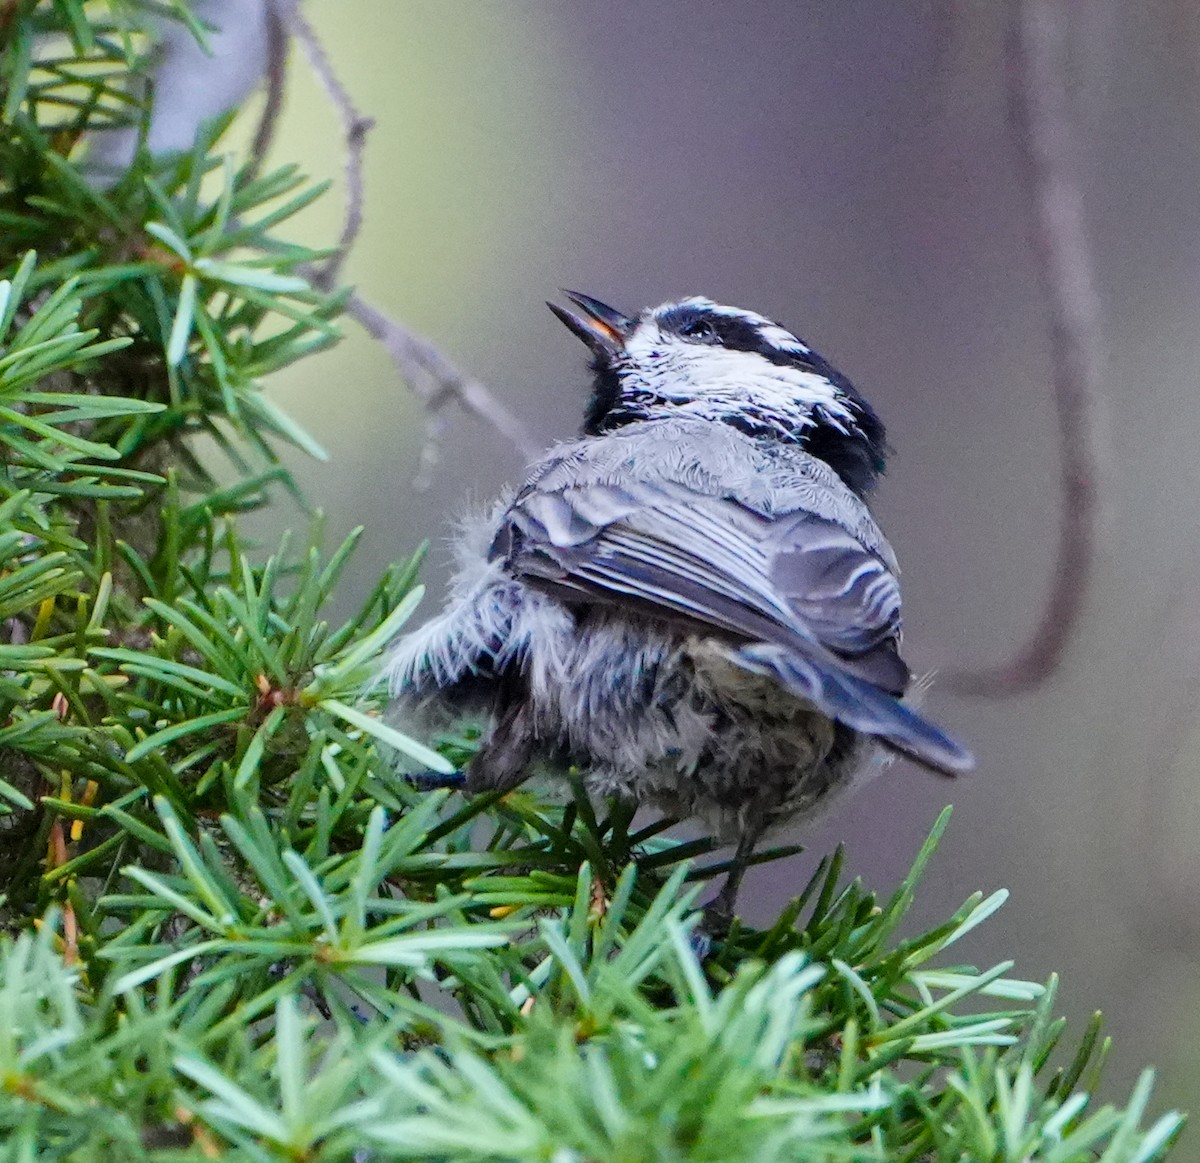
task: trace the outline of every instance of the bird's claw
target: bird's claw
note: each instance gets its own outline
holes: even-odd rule
[[[418,771],[405,773],[403,778],[419,791],[431,791],[441,789],[461,790],[464,786],[466,777],[465,772],[457,770],[447,773],[435,771],[431,769],[425,769]]]
[[[729,935],[734,920],[733,916],[718,899],[702,910],[699,922],[692,930],[688,938],[688,944],[699,961],[703,963],[712,956],[714,945],[722,944]]]

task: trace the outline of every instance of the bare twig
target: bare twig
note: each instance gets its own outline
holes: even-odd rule
[[[483,383],[463,373],[431,342],[414,334],[354,293],[347,301],[346,312],[361,324],[370,335],[384,345],[401,374],[428,411],[430,418],[430,438],[435,439],[441,432],[440,412],[451,402],[456,402],[467,411],[483,420],[510,442],[523,459],[530,460],[539,450],[539,446],[522,423],[497,400]],[[428,444],[422,455],[422,475],[427,475],[430,465],[436,461],[436,445],[431,449]]]
[[[286,25],[276,3],[268,3],[265,14],[267,63],[265,72],[266,84],[266,99],[252,145],[251,166],[256,174],[259,170],[271,147],[283,103],[285,88],[287,62],[290,39]]]
[[[342,266],[362,227],[363,221],[364,187],[363,166],[366,137],[375,120],[360,113],[334,69],[316,32],[301,13],[298,0],[273,0],[273,8],[289,33],[303,45],[311,66],[342,121],[345,150],[346,207],[343,227],[336,251],[320,269],[314,281],[323,289],[331,288],[338,280]]]
[[[1098,516],[1096,410],[1103,364],[1099,301],[1087,243],[1067,80],[1066,58],[1067,7],[1063,0],[1014,0],[1008,58],[1011,116],[1032,202],[1034,254],[1050,317],[1054,392],[1060,430],[1062,514],[1058,557],[1050,598],[1031,640],[1010,662],[992,670],[954,675],[949,680],[960,692],[988,695],[1006,695],[1031,689],[1050,677],[1059,667],[1079,621],[1093,564]]]
[[[523,459],[531,459],[538,449],[522,423],[479,381],[462,373],[430,342],[420,338],[355,294],[347,300],[346,311],[386,348],[399,371],[427,411],[427,430],[415,486],[427,485],[438,460],[440,443],[446,426],[445,408],[452,400],[490,425],[496,432],[508,440]],[[346,256],[362,228],[364,195],[363,163],[366,135],[375,122],[360,113],[337,75],[316,32],[301,14],[298,0],[271,0],[270,11],[283,43],[271,38],[268,109],[272,108],[271,94],[281,97],[287,37],[294,37],[303,44],[311,66],[341,118],[346,152],[346,214],[337,250],[323,265],[305,272],[316,286],[327,291],[337,282]],[[268,140],[275,116],[265,110],[259,134]]]

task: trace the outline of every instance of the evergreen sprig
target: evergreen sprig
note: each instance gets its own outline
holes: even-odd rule
[[[205,31],[183,0],[13,0],[0,4],[0,1001],[0,1159],[312,1160],[800,1160],[1150,1163],[1165,1156],[1181,1125],[1175,1114],[1148,1119],[1149,1073],[1121,1109],[1092,1101],[1107,1046],[1094,1022],[1072,1053],[1053,1014],[1055,987],[1013,979],[1009,962],[984,969],[946,963],[946,951],[1003,904],[1004,893],[972,897],[944,925],[914,937],[901,928],[946,820],[944,815],[900,889],[883,899],[844,875],[841,851],[819,863],[809,884],[766,930],[737,927],[702,961],[692,938],[701,883],[723,870],[708,840],[677,840],[620,805],[595,805],[578,785],[564,803],[528,790],[473,798],[415,791],[398,772],[461,765],[475,747],[471,735],[422,743],[388,725],[372,683],[383,648],[417,606],[420,553],[386,571],[354,616],[336,625],[326,615],[360,534],[325,555],[318,519],[304,544],[262,555],[241,532],[239,516],[293,485],[274,454],[280,440],[318,453],[317,445],[261,393],[263,376],[334,341],[344,294],[314,288],[305,275],[324,255],[277,233],[321,191],[290,166],[268,171],[225,150],[230,117],[204,128],[186,153],[150,154],[152,22],[175,17]],[[142,142],[121,173],[100,175],[87,159],[99,135],[120,129]],[[229,456],[218,480],[191,447],[194,435],[208,434]]]

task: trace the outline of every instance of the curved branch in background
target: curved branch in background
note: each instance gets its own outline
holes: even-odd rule
[[[321,289],[328,290],[338,281],[342,266],[362,227],[364,198],[364,154],[367,134],[375,124],[373,119],[360,113],[334,69],[316,32],[301,13],[298,0],[272,0],[271,8],[289,34],[302,44],[314,73],[322,85],[341,120],[345,145],[346,206],[343,227],[335,252],[320,269],[314,280]]]
[[[422,453],[422,478],[436,460],[436,439],[444,427],[443,411],[453,401],[489,425],[509,442],[524,460],[532,460],[541,449],[527,429],[490,391],[482,382],[463,373],[431,342],[413,333],[356,294],[351,294],[346,303],[345,312],[360,323],[368,333],[385,347],[401,375],[427,410],[430,425],[429,438]]]
[[[1096,412],[1103,365],[1099,301],[1087,242],[1067,79],[1066,55],[1067,5],[1061,0],[1014,0],[1008,50],[1010,114],[1031,200],[1033,249],[1050,320],[1054,391],[1061,445],[1061,532],[1051,594],[1040,621],[1028,644],[1009,662],[993,669],[949,675],[950,688],[963,693],[990,696],[1016,694],[1038,686],[1058,670],[1079,622],[1093,566],[1098,519],[1097,478],[1099,466]]]
[[[253,139],[251,164],[255,173],[259,171],[272,145],[276,128],[282,109],[286,83],[286,73],[290,36],[286,25],[276,3],[269,3],[266,10],[266,66],[265,70],[266,92],[264,107]]]

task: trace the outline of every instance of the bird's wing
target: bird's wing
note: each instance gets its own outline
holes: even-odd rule
[[[771,516],[731,496],[698,493],[677,480],[644,478],[621,482],[551,474],[530,482],[506,513],[492,550],[519,579],[566,599],[624,605],[714,631],[730,640],[734,659],[750,670],[766,673],[834,716],[941,770],[962,770],[970,761],[956,745],[897,701],[910,676],[899,655],[900,599],[897,581],[882,554],[868,547],[842,523],[801,509]]]
[[[620,486],[589,485],[525,491],[505,516],[504,533],[512,543],[506,555],[519,576],[594,599],[632,602],[748,640],[768,640],[792,646],[799,638],[840,654],[848,666],[874,669],[877,684],[897,694],[907,685],[908,673],[896,667],[894,646],[900,629],[900,597],[896,580],[884,562],[836,523],[804,512],[773,519],[752,511],[734,499],[697,495],[674,482],[639,482]]]

